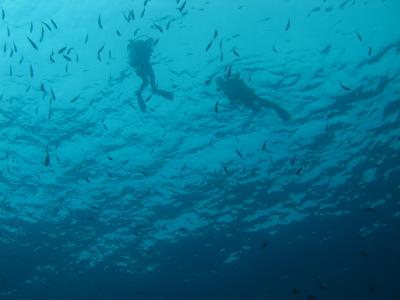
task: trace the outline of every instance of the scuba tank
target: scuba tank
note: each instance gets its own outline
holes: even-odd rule
[[[151,53],[152,53],[153,39],[145,35],[140,35],[142,36],[137,37],[134,39],[129,41],[128,47],[128,54],[130,58],[131,62],[136,60],[140,61],[149,60]],[[147,39],[142,39],[144,37]]]

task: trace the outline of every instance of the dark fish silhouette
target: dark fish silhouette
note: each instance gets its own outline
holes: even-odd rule
[[[63,47],[58,50],[58,54],[62,54],[67,48],[67,46],[66,46],[64,47]]]
[[[76,102],[79,98],[80,96],[79,95],[70,100],[70,103],[72,103]]]
[[[154,27],[157,29],[162,33],[163,33],[163,30],[161,26],[155,23],[154,22]]]
[[[49,31],[52,31],[51,27],[49,26],[50,25],[45,22],[43,20],[42,23]]]
[[[225,76],[216,78],[217,84],[222,91],[233,103],[237,103],[242,105],[250,109],[255,112],[259,111],[263,108],[272,108],[275,112],[282,120],[287,121],[291,119],[291,115],[276,103],[270,101],[257,96],[253,89],[247,86],[243,80],[238,77]]]
[[[98,20],[98,25],[100,29],[103,29],[102,18],[101,20],[101,15],[99,15]]]
[[[51,89],[51,95],[53,100],[54,100],[55,102],[56,98],[55,94],[52,88]]]
[[[222,165],[223,169],[228,176],[230,174],[229,171],[225,165]]]
[[[340,84],[343,90],[347,91],[351,91],[351,88],[350,88],[346,86],[341,82],[340,83]]]
[[[218,105],[219,104],[218,101],[217,101],[214,108],[216,114],[217,113],[219,112]]]
[[[286,26],[285,31],[288,31],[290,28],[291,22],[289,18]]]
[[[179,7],[178,8],[179,12],[182,13],[186,5],[187,1],[183,1],[185,2]]]
[[[369,284],[368,287],[370,291],[374,294],[376,294],[376,290],[374,286],[371,284]]]
[[[329,53],[331,49],[331,45],[330,44],[328,45],[323,49],[322,49],[320,53],[324,55],[325,55]]]
[[[316,300],[316,298],[311,294],[307,294],[307,300]]]
[[[102,46],[102,48],[101,46],[97,52],[97,57],[100,62],[101,60],[101,54],[104,49],[105,45]]]
[[[290,163],[292,167],[295,163],[296,161],[296,156],[294,155],[292,158]]]
[[[356,33],[357,37],[360,42],[362,42],[362,38],[360,34],[357,32]]]
[[[58,27],[56,23],[52,18],[51,21],[51,22],[54,28],[57,29],[58,29]]]
[[[43,163],[45,167],[49,166],[50,162],[50,159],[48,149],[46,149],[46,155]]]
[[[206,52],[210,49],[213,43],[213,40],[211,40],[205,49]]]
[[[301,171],[302,173],[303,167],[300,167],[296,172],[296,175],[300,175]]]
[[[269,242],[267,241],[263,243],[261,247],[262,250],[266,249],[269,244]]]
[[[292,293],[296,295],[300,294],[300,292],[299,288],[296,287],[292,289]]]
[[[129,23],[131,20],[131,12],[129,12],[128,16],[123,12],[124,19],[127,20],[125,21]]]
[[[243,159],[244,159],[244,157],[240,151],[236,148],[235,147],[235,151],[240,158]]]
[[[44,35],[44,29],[42,25],[41,30],[40,43],[43,41]]]
[[[36,44],[34,43],[32,39],[30,39],[27,35],[26,37],[27,39],[31,45],[35,50],[38,50],[38,48]]]
[[[376,209],[372,207],[369,207],[363,210],[367,213],[371,213],[376,211]]]
[[[180,170],[180,175],[181,177],[183,173],[186,168],[186,163],[184,163]]]
[[[265,151],[266,149],[266,142],[268,141],[264,141],[263,145],[262,146],[262,151]]]
[[[323,283],[321,283],[320,282],[319,287],[321,290],[326,290],[327,289],[327,285]]]

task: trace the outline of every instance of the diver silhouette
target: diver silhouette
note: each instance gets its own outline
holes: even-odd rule
[[[291,119],[291,115],[284,109],[276,103],[260,97],[256,95],[255,91],[246,85],[246,84],[238,75],[234,76],[235,75],[227,76],[226,75],[216,78],[216,82],[219,88],[230,101],[235,104],[240,104],[250,109],[254,112],[257,112],[261,110],[261,108],[268,108],[273,109],[278,116],[284,121],[288,121]]]
[[[152,93],[156,94],[169,100],[173,100],[173,94],[170,92],[162,90],[157,88],[155,76],[150,60],[153,49],[154,40],[150,38],[145,40],[131,40],[128,45],[128,50],[129,60],[130,66],[134,68],[137,75],[141,78],[142,82],[141,86],[136,92],[136,94],[141,111],[146,111],[146,104],[142,98],[142,94],[145,88],[150,84]]]

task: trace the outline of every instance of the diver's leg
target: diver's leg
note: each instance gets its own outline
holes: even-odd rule
[[[278,105],[276,104],[274,108],[276,114],[284,121],[289,121],[291,119],[291,115],[284,109]]]
[[[156,94],[169,100],[173,100],[173,93],[159,89],[157,87],[155,81],[155,75],[153,70],[150,66],[149,72],[150,84],[151,84],[152,92]]]
[[[258,97],[258,102],[264,106],[265,107],[273,109],[278,116],[284,121],[288,121],[291,119],[291,115],[284,109],[276,103],[265,99],[261,98]]]
[[[141,94],[137,92],[137,94],[136,92],[139,107],[142,112],[145,112],[147,108],[147,107],[143,99]]]
[[[147,107],[142,97],[142,93],[144,89],[148,86],[148,80],[146,77],[142,77],[142,83],[140,87],[136,92],[137,100],[138,98],[138,103],[139,107],[142,112],[145,112]]]
[[[152,90],[156,89],[155,76],[154,71],[151,65],[148,68],[148,76],[150,80],[150,83]]]

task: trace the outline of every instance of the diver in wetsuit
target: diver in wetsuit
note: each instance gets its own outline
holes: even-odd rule
[[[216,78],[216,82],[219,88],[230,101],[235,104],[240,104],[245,106],[255,112],[257,112],[263,108],[268,108],[273,109],[278,116],[284,121],[288,121],[291,119],[291,115],[284,109],[276,103],[260,97],[256,95],[255,91],[246,85],[246,84],[238,75],[234,75],[226,76],[227,75]]]
[[[156,84],[154,71],[150,62],[150,58],[153,50],[154,41],[150,38],[146,40],[142,40],[130,41],[128,45],[128,50],[129,60],[130,66],[134,68],[137,75],[141,78],[142,82],[140,88],[136,91],[136,95],[138,100],[139,107],[143,113],[146,109],[146,105],[142,97],[142,94],[145,88],[150,84],[152,93],[159,95],[169,100],[173,100],[173,94],[170,92],[158,89]]]

